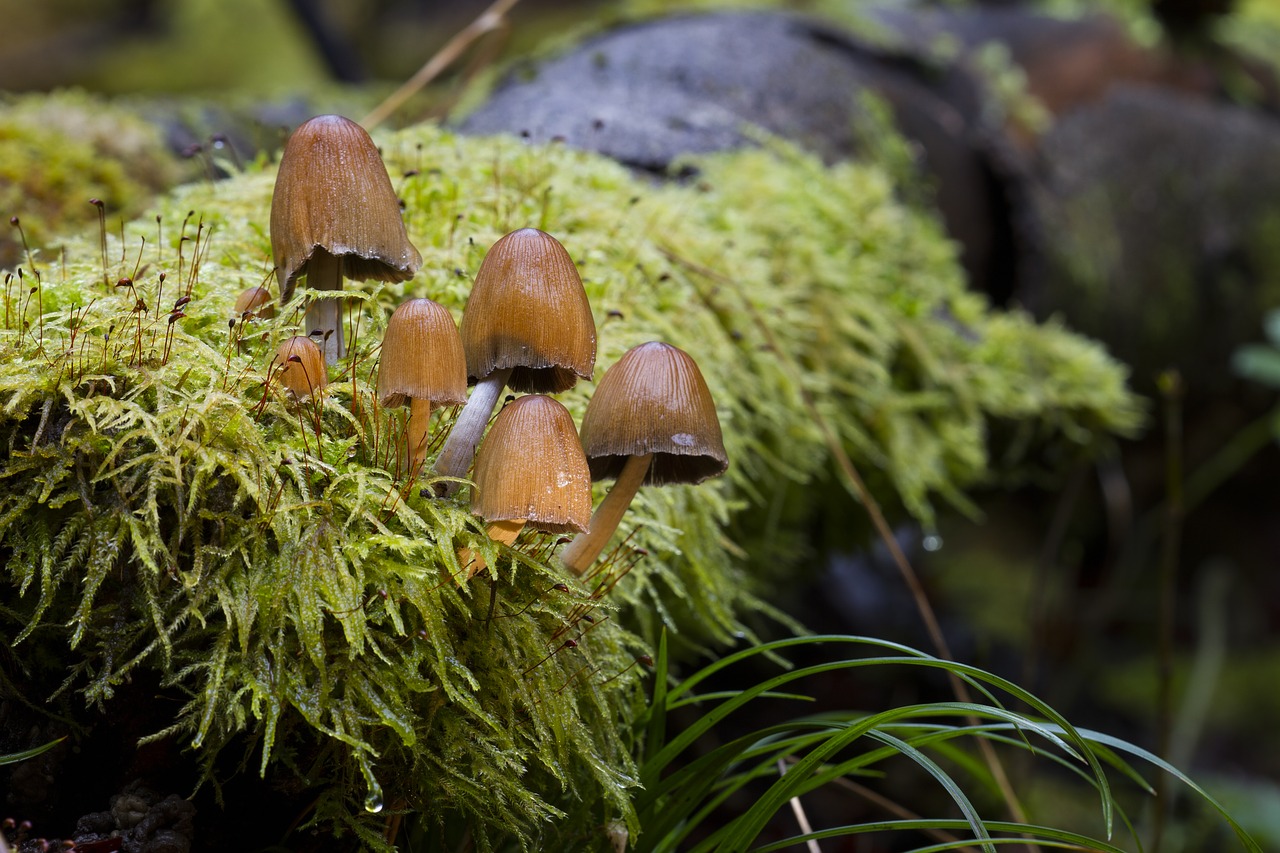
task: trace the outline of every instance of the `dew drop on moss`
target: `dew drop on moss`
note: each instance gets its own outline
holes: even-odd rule
[[[377,780],[367,759],[364,755],[359,755],[357,759],[360,769],[366,781],[367,787],[367,793],[364,803],[364,807],[367,812],[374,814],[381,812],[384,807],[383,792]]]

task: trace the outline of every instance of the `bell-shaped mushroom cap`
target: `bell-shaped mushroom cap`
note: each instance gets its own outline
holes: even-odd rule
[[[648,342],[632,348],[604,372],[583,416],[581,438],[594,480],[617,478],[628,456],[654,454],[644,484],[697,483],[723,473],[729,465],[712,396],[694,360],[680,349],[662,342]]]
[[[405,405],[409,399],[424,399],[440,405],[454,405],[466,402],[466,371],[462,345],[456,324],[447,309],[430,299],[414,298],[401,303],[395,310],[389,320],[382,344],[377,383],[378,399],[383,406],[392,407]]]
[[[273,301],[269,290],[261,286],[255,286],[246,289],[238,296],[233,310],[236,317],[241,317],[247,314],[251,317],[266,319],[274,317],[275,310]]]
[[[487,521],[526,519],[528,525],[554,533],[584,532],[588,527],[592,510],[590,473],[570,412],[558,401],[542,395],[527,395],[519,398],[505,406],[495,419],[476,458],[471,509]]]
[[[302,399],[327,386],[327,370],[323,355],[314,341],[305,336],[296,336],[287,339],[279,345],[275,358],[275,365],[279,371],[278,380],[295,398]]]
[[[506,386],[517,392],[557,393],[571,388],[578,378],[589,378],[593,372],[596,350],[596,331],[588,300],[577,269],[567,251],[555,238],[535,228],[524,228],[505,235],[492,246],[483,260],[464,311],[461,328],[469,379],[472,384],[500,368],[514,368]]]
[[[287,142],[281,159],[272,199],[270,229],[275,266],[281,286],[281,304],[290,300],[296,279],[303,274],[315,253],[324,252],[343,259],[345,276],[357,280],[405,281],[414,275],[422,262],[420,254],[407,238],[398,201],[379,152],[367,132],[352,120],[336,115],[321,115],[308,120],[296,129]]]

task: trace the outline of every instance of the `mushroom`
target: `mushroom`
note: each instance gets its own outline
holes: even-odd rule
[[[254,286],[243,290],[237,298],[233,309],[235,317],[247,319],[269,319],[274,317],[275,310],[270,291],[262,286]]]
[[[419,253],[407,238],[397,198],[381,158],[369,134],[355,122],[336,114],[314,117],[298,127],[289,139],[282,154],[272,200],[270,230],[276,272],[281,286],[281,305],[289,302],[298,277],[305,276],[312,290],[342,291],[344,276],[359,280],[404,281],[414,276],[422,261]],[[307,307],[305,323],[308,334],[323,332],[325,358],[329,364],[346,355],[342,319],[343,299],[316,299]]]
[[[572,257],[554,237],[531,227],[506,234],[491,247],[481,264],[462,316],[461,335],[467,363],[468,380],[476,386],[454,425],[433,467],[438,475],[456,478],[465,477],[492,411],[504,386],[514,391],[547,394],[567,390],[580,378],[590,378],[594,367],[596,347],[595,327],[587,297]],[[442,487],[445,495],[455,492],[456,482]]]
[[[591,519],[589,532],[576,537],[561,553],[562,563],[580,575],[594,562],[616,529],[640,485],[695,484],[723,473],[729,465],[712,396],[694,360],[680,349],[662,342],[648,342],[632,348],[604,373],[584,415],[580,435],[593,480],[617,479]]]
[[[553,533],[585,532],[591,517],[591,475],[570,413],[560,402],[543,395],[526,395],[506,405],[498,415],[478,455],[471,504],[472,512],[486,520],[486,533],[496,541],[510,545],[525,526]],[[470,577],[485,567],[482,559],[466,548],[458,554]]]
[[[317,392],[322,392],[327,384],[327,373],[322,353],[313,340],[305,336],[294,336],[283,341],[278,347],[274,362],[279,365],[277,377],[293,398],[301,400]]]
[[[439,404],[458,405],[466,401],[466,368],[462,345],[456,324],[447,309],[430,299],[414,298],[401,303],[390,317],[382,343],[377,382],[379,402],[386,407],[410,406],[410,415],[406,431],[404,461],[410,478],[416,475],[425,457],[430,416],[434,406]]]

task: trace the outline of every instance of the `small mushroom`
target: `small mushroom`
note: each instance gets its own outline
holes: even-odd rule
[[[327,383],[327,372],[323,356],[318,346],[307,336],[294,336],[283,341],[279,346],[273,363],[278,365],[278,379],[294,399],[302,400],[316,393],[322,393]]]
[[[377,382],[379,402],[385,407],[410,406],[410,415],[405,437],[405,454],[403,459],[410,477],[417,475],[426,454],[429,421],[433,407],[440,404],[457,405],[466,401],[466,369],[461,340],[455,322],[447,309],[430,299],[414,298],[401,303],[390,317],[382,343]]]
[[[407,238],[397,198],[378,150],[366,131],[356,123],[337,114],[314,117],[298,127],[289,139],[282,154],[272,200],[270,229],[274,262],[281,289],[280,304],[287,304],[293,293],[296,279],[304,275],[312,290],[342,291],[344,276],[357,280],[404,281],[414,276],[422,261],[419,253]],[[341,299],[316,299],[306,308],[306,332],[323,332],[326,362],[332,363],[345,355]]]
[[[633,347],[605,372],[584,414],[580,435],[593,480],[617,479],[593,515],[589,532],[577,536],[561,553],[562,563],[575,572],[582,575],[604,549],[641,484],[697,483],[723,473],[729,465],[712,396],[694,360],[683,351],[666,343],[650,342]]]
[[[466,476],[490,415],[504,387],[520,392],[555,393],[571,388],[578,379],[592,376],[596,350],[596,330],[587,297],[572,257],[554,237],[531,227],[506,234],[491,247],[481,264],[462,316],[461,333],[467,364],[468,380],[476,386],[454,425],[433,467],[438,475],[457,478]],[[454,483],[442,488],[450,495],[457,487]]]
[[[561,403],[544,395],[526,395],[506,405],[498,415],[478,455],[471,504],[472,512],[488,521],[486,532],[496,541],[509,545],[526,525],[547,532],[564,533],[587,531],[591,513],[591,475],[571,415]],[[469,577],[484,568],[484,562],[466,548],[458,555]]]
[[[269,319],[275,316],[275,306],[269,290],[261,286],[253,286],[242,291],[237,298],[233,309],[235,317],[249,319]]]

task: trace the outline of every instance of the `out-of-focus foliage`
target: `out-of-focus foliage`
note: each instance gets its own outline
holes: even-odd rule
[[[37,244],[52,237],[53,231],[85,225],[97,220],[98,212],[88,201],[96,197],[111,209],[131,216],[139,213],[155,193],[173,184],[183,172],[176,158],[166,149],[161,131],[132,112],[71,91],[55,97],[0,97],[0,211],[6,220],[18,214],[29,240]],[[19,262],[19,235],[7,229],[0,239],[0,267],[11,268]]]

